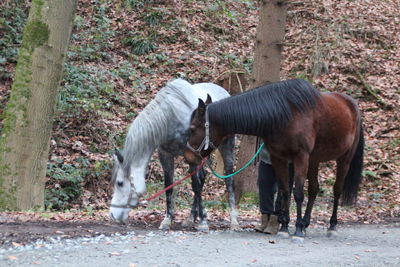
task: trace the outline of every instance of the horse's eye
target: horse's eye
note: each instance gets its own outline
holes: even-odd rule
[[[123,182],[122,181],[118,181],[117,184],[120,188],[121,187],[123,186]]]

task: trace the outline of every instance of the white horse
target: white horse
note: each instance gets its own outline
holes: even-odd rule
[[[207,83],[191,84],[181,79],[177,79],[170,82],[158,92],[156,96],[135,119],[129,129],[122,154],[118,152],[114,155],[114,165],[112,173],[112,182],[114,186],[114,191],[110,207],[110,215],[112,219],[122,223],[127,221],[129,211],[138,205],[140,197],[144,195],[146,191],[145,177],[148,164],[153,152],[158,148],[159,157],[164,173],[165,188],[173,183],[174,169],[174,158],[179,155],[183,155],[189,135],[189,128],[192,111],[197,107],[199,99],[205,100],[208,95],[216,101],[230,96],[223,88],[215,84]],[[205,179],[205,173],[202,167],[197,174],[192,176],[192,188],[195,194],[190,216],[184,223],[184,226],[193,226],[198,216],[199,219],[197,229],[203,231],[209,231],[201,195]],[[224,162],[225,174],[232,173],[234,160],[234,137],[230,136],[219,147]],[[238,229],[237,213],[233,188],[233,178],[225,179],[229,197],[231,229]],[[160,226],[164,230],[169,229],[174,218],[174,210],[173,189],[166,191],[167,206],[166,215]],[[190,165],[189,172],[194,171],[198,166]]]

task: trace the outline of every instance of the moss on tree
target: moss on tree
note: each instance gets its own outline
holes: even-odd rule
[[[11,91],[10,99],[2,115],[3,121],[3,126],[1,134],[0,143],[0,210],[13,209],[16,207],[16,202],[15,193],[16,189],[15,180],[12,184],[9,180],[7,187],[5,184],[5,177],[17,175],[12,173],[11,169],[4,159],[5,155],[11,151],[8,145],[8,140],[11,134],[13,134],[18,125],[24,127],[27,123],[26,105],[31,95],[31,90],[30,85],[32,78],[32,73],[31,69],[32,63],[32,56],[36,48],[46,44],[50,33],[48,25],[40,20],[44,1],[42,0],[33,0],[31,10],[32,14],[25,27],[20,51],[18,60],[14,82]]]

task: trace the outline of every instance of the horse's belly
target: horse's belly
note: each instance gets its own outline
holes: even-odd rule
[[[330,161],[331,160],[335,160],[339,158],[345,154],[347,151],[348,153],[348,147],[342,149],[338,149],[339,146],[335,148],[334,147],[330,148],[329,146],[325,146],[322,150],[316,149],[311,153],[310,158],[311,161],[322,162]]]

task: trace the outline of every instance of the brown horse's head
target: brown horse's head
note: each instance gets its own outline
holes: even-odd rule
[[[212,102],[211,98],[208,94],[206,102],[200,99],[199,100],[198,108],[193,111],[189,131],[189,139],[187,143],[187,147],[184,153],[185,159],[191,164],[199,164],[202,158],[207,157],[219,144],[221,140],[218,136],[216,127],[210,123],[209,116],[207,109],[208,105]]]

